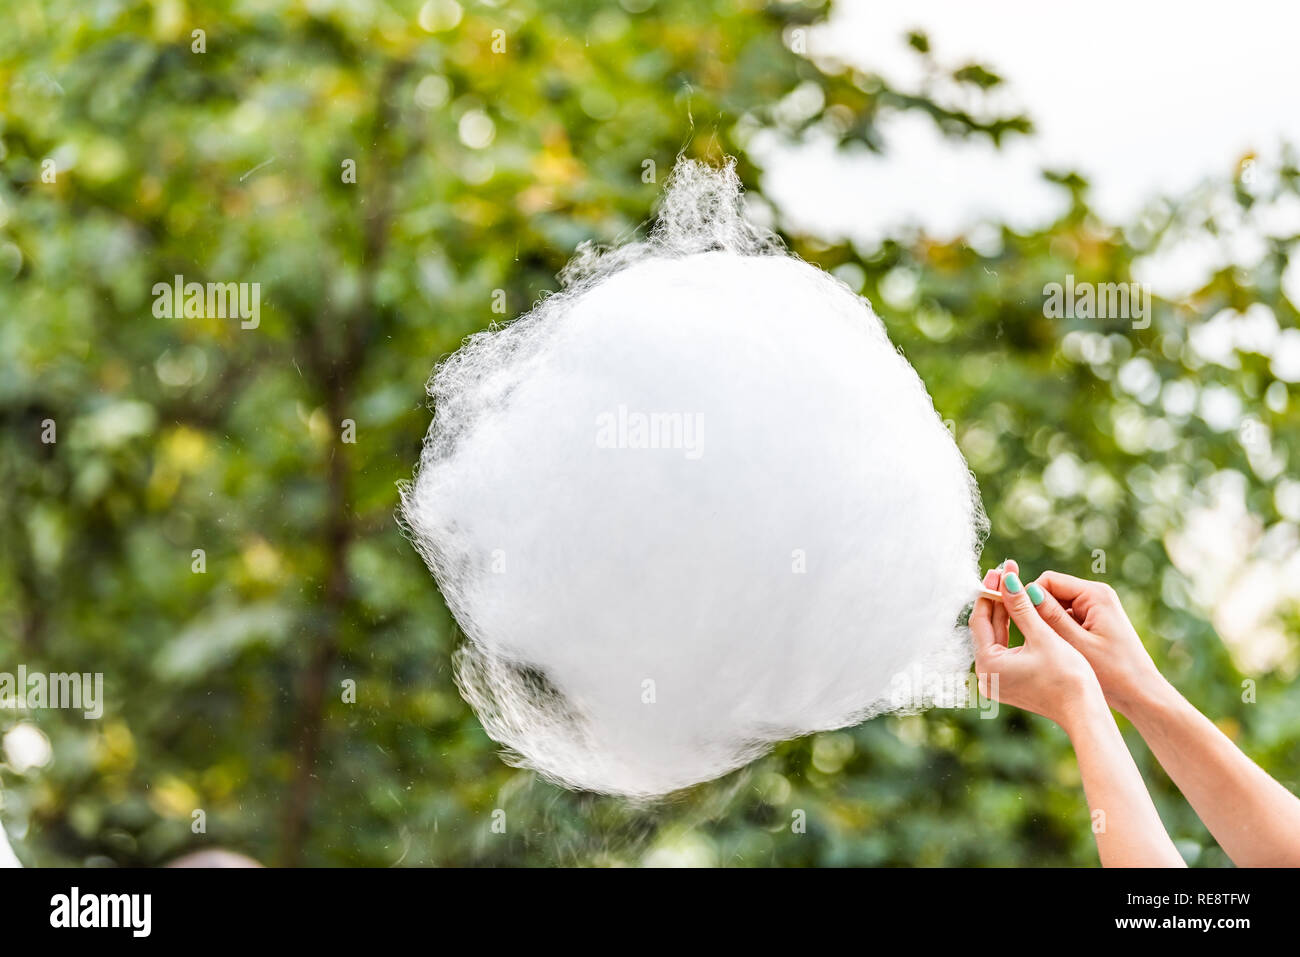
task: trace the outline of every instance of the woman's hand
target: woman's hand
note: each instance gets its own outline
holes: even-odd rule
[[[1158,671],[1110,586],[1053,572],[1046,572],[1025,590],[1040,589],[1034,596],[1039,617],[1085,658],[1097,676],[1108,704],[1131,720],[1161,764],[1237,866],[1300,866],[1300,801],[1247,757],[1219,728],[1182,697]]]
[[[1085,657],[1039,615],[1048,598],[1040,585],[1022,586],[1016,563],[1008,561],[1001,572],[991,571],[983,583],[1002,592],[1002,601],[979,598],[969,620],[976,651],[976,666],[983,694],[996,700],[1040,714],[1058,723],[1068,734],[1077,757],[1101,861],[1106,866],[1185,866],[1164,828],[1107,705],[1097,678]],[[1026,642],[1018,648],[1008,648],[1008,622],[1014,620]],[[1065,616],[1058,602],[1056,611]]]
[[[1001,572],[992,569],[986,576],[983,584],[1004,594],[1001,603],[984,597],[977,601],[969,619],[976,652],[976,668],[982,692],[986,697],[1048,717],[1068,731],[1103,696],[1097,678],[1085,657],[1068,642],[1062,639],[1040,616],[1031,599],[1031,592],[1020,583],[1016,562],[1008,561]],[[1024,637],[1024,645],[1008,648],[1008,622],[1014,620]]]
[[[1161,690],[1165,683],[1134,629],[1115,592],[1109,585],[1049,571],[1039,576],[1027,590],[1039,589],[1037,613],[1042,620],[1083,655],[1095,674],[1110,706],[1131,719],[1139,704]]]

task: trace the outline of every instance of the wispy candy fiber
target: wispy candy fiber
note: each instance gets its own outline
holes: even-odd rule
[[[649,239],[613,249],[584,248],[562,273],[563,289],[508,326],[476,335],[437,369],[428,387],[436,409],[416,476],[402,491],[404,521],[467,638],[455,658],[460,690],[511,760],[571,787],[648,799],[717,777],[749,761],[779,740],[849,725],[886,710],[928,703],[898,696],[899,683],[922,675],[962,676],[970,666],[969,636],[958,620],[975,595],[983,519],[971,474],[915,372],[893,346],[868,303],[830,275],[786,253],[780,242],[745,219],[735,172],[684,161],[675,169]]]

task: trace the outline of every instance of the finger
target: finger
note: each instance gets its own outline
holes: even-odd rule
[[[1017,570],[1004,572],[1002,582],[1003,602],[1009,615],[1024,636],[1027,644],[1036,638],[1040,640],[1051,637],[1055,634],[1040,618],[1023,584],[1019,579]],[[1013,564],[1009,562],[1006,567],[1011,568]]]
[[[1005,647],[1009,647],[1009,625],[1010,619],[1004,602],[1000,601],[995,604],[993,615],[993,627],[995,636],[999,644]],[[996,571],[997,577],[991,588],[1001,591],[1001,578],[1007,571],[1018,572],[1018,564],[1012,560],[1006,560]]]
[[[991,625],[995,643],[1004,648],[1009,647],[1008,623],[1009,619],[1002,600],[991,601]],[[991,570],[986,574],[983,583],[985,587],[1000,593],[1000,585],[1002,572],[1000,567]]]
[[[1042,587],[1041,579],[1026,586],[1026,594],[1035,607],[1039,618],[1057,634],[1076,646],[1081,639],[1086,639],[1088,634],[1071,615],[1048,590]]]
[[[977,656],[985,652],[996,643],[992,615],[996,603],[992,600],[981,596],[975,603],[970,617],[969,624],[974,641]],[[996,588],[996,572],[989,572],[982,583],[987,587]]]
[[[1042,573],[1036,580],[1039,585],[1054,596],[1061,604],[1068,605],[1075,600],[1092,592],[1097,588],[1098,583],[1057,572],[1048,570]]]
[[[1000,579],[1000,573],[998,569],[994,568],[986,572],[981,582],[982,587],[990,591],[997,592]],[[989,599],[992,605],[1000,604],[1000,598],[998,599]]]
[[[1000,648],[993,639],[992,626],[987,618],[978,619],[973,615],[969,624],[974,646],[974,657],[977,670],[985,670],[986,664]]]
[[[979,693],[985,700],[1000,700],[998,693],[1000,683],[999,670],[1000,664],[993,661],[992,656],[988,656],[983,659],[977,658],[976,663],[976,674]]]

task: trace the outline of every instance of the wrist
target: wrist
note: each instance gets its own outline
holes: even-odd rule
[[[1115,702],[1115,708],[1131,722],[1136,725],[1150,719],[1177,702],[1181,697],[1180,692],[1157,671],[1150,678],[1144,681],[1128,696]]]
[[[1067,698],[1059,712],[1053,719],[1071,738],[1084,729],[1094,725],[1095,721],[1101,716],[1109,717],[1109,708],[1099,683],[1093,679],[1081,681],[1077,689]]]

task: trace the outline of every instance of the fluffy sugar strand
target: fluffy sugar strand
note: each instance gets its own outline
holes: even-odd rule
[[[414,480],[401,490],[404,521],[466,637],[454,660],[460,690],[509,759],[570,787],[648,799],[721,776],[785,739],[852,724],[884,711],[924,707],[962,683],[971,661],[969,634],[959,620],[975,596],[984,521],[972,476],[918,376],[890,341],[867,301],[821,270],[787,253],[776,238],[747,221],[735,170],[681,161],[668,182],[656,225],[645,240],[613,248],[582,247],[560,277],[564,288],[512,324],[473,336],[437,369],[428,386],[436,409]]]

